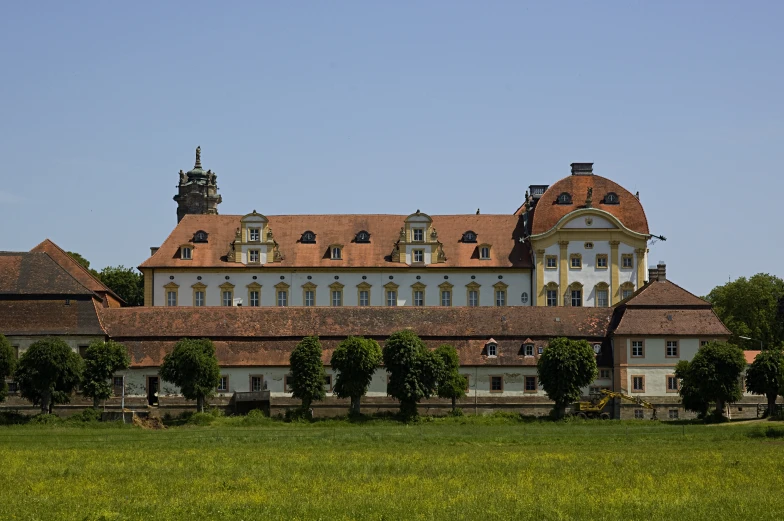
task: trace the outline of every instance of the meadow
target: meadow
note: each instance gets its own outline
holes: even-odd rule
[[[185,426],[156,430],[98,424],[94,426],[28,425],[0,427],[0,465],[4,478],[0,493],[0,520],[112,520],[401,519],[534,519],[538,520],[723,519],[781,520],[784,516],[784,441],[784,429],[760,424],[707,426],[650,422],[525,422],[502,416],[491,418],[438,418],[407,425],[392,421],[287,423],[265,419],[222,418],[208,426]]]

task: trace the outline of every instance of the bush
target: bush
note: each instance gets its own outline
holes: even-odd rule
[[[214,406],[206,409],[205,412],[206,413],[216,418],[224,417],[225,416],[225,412],[223,408],[215,407]]]
[[[211,424],[215,421],[216,417],[211,414],[202,412],[198,412],[193,414],[188,418],[187,423],[188,425],[203,426],[207,426]]]
[[[34,416],[30,419],[29,424],[47,425],[56,425],[62,423],[62,421],[57,415],[53,414],[42,413]]]
[[[284,420],[286,422],[296,422],[307,421],[312,419],[310,410],[302,407],[292,409],[288,409],[285,411]]]
[[[263,410],[255,409],[250,411],[243,419],[243,424],[248,425],[260,425],[272,421],[268,417],[264,415]]]
[[[464,415],[462,408],[456,408],[448,412],[448,416],[455,417],[463,417]]]
[[[16,411],[7,411],[3,412],[0,412],[0,426],[25,424],[29,422],[30,416],[22,414]]]
[[[97,422],[101,420],[101,412],[92,408],[82,410],[80,413],[78,413],[73,415],[68,418],[67,417],[67,421],[75,423],[84,422]]]
[[[776,439],[784,437],[784,427],[776,426],[766,426],[751,431],[747,433],[748,437],[753,438],[767,438]]]

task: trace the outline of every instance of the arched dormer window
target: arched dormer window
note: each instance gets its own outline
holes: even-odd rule
[[[316,242],[316,234],[309,230],[307,231],[306,231],[302,234],[300,242],[302,243],[309,244],[315,244]]]
[[[497,343],[495,340],[491,338],[485,345],[486,353],[488,357],[496,357],[497,355]]]
[[[618,195],[614,192],[610,192],[605,195],[604,202],[604,204],[616,205],[619,204],[619,199]]]
[[[208,233],[202,230],[198,230],[194,235],[193,240],[194,243],[207,243],[208,241]]]
[[[477,241],[477,234],[470,230],[463,233],[462,240],[463,243],[476,243]]]
[[[572,203],[572,195],[566,192],[564,192],[557,196],[557,204],[562,205],[571,205]]]
[[[370,241],[370,233],[365,230],[361,230],[356,234],[355,238],[355,242],[358,243],[369,243]]]

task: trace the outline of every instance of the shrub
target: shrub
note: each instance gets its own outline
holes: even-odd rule
[[[207,426],[211,424],[215,421],[215,417],[211,414],[202,412],[198,412],[193,414],[188,418],[187,423],[188,425],[203,426]]]
[[[461,417],[465,416],[464,412],[463,412],[462,408],[455,408],[451,410],[450,410],[448,414],[448,416],[455,417]]]
[[[41,413],[30,418],[29,424],[48,425],[54,425],[61,424],[62,420],[58,416],[54,414],[45,413]]]
[[[101,420],[101,412],[92,408],[88,408],[90,409],[85,409],[80,412],[69,417],[67,420],[68,421],[76,423],[83,422],[97,422]]]
[[[243,424],[250,425],[260,425],[271,421],[260,409],[255,409],[250,411],[243,419]]]

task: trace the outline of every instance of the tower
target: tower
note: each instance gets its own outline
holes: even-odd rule
[[[178,203],[177,216],[178,223],[186,214],[218,214],[217,205],[221,203],[222,199],[218,192],[218,188],[216,183],[217,175],[210,170],[204,171],[201,164],[201,148],[197,147],[194,168],[185,174],[181,169],[179,175],[178,194],[172,198]]]

